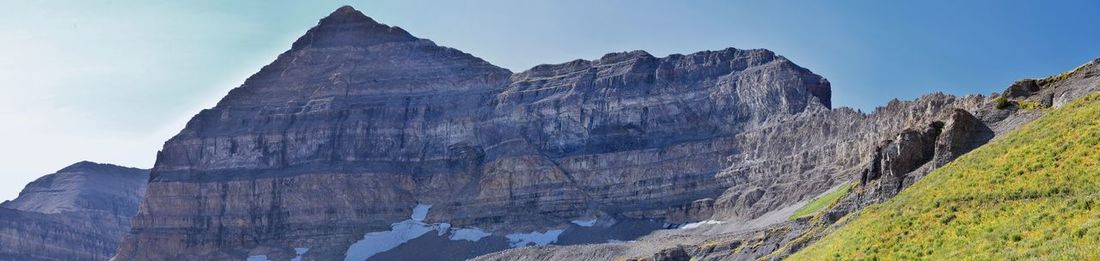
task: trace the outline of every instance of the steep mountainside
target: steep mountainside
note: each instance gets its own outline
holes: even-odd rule
[[[793,259],[816,259],[822,257],[850,258],[925,259],[1096,259],[1096,212],[1091,206],[1099,188],[1095,175],[1100,169],[1100,92],[1100,58],[1061,75],[1040,79],[1019,81],[1004,92],[1012,107],[1048,106],[1061,107],[1048,112],[1044,116],[934,172],[902,193],[882,204],[870,207],[851,217],[847,225],[795,255]],[[1092,93],[1067,105],[1069,99]]]
[[[847,225],[795,255],[791,259],[817,260],[823,257],[842,258],[917,259],[1096,259],[1100,227],[1095,221],[1100,213],[1095,209],[1096,197],[1100,190],[1095,174],[1100,172],[1100,105],[1100,94],[1092,94],[1053,111],[1023,128],[973,152],[934,172],[884,204],[872,206],[855,215]]]
[[[143,196],[148,178],[148,171],[105,164],[80,162],[43,177],[27,185],[17,199],[0,204],[0,260],[106,260],[113,255],[122,237],[130,229],[130,220],[135,214]]]
[[[981,134],[985,124],[975,119],[965,108],[976,111],[988,104],[986,99],[977,96],[960,98],[937,94],[909,102],[894,102],[866,116],[845,110],[826,110],[803,115],[746,133],[769,139],[755,143],[762,150],[779,150],[750,159],[774,159],[761,162],[735,162],[719,175],[735,175],[746,172],[756,175],[735,176],[745,181],[730,188],[717,202],[731,202],[727,204],[715,204],[705,198],[700,205],[711,208],[713,220],[682,226],[678,229],[658,231],[629,243],[614,242],[594,245],[527,248],[510,250],[479,257],[478,260],[567,260],[580,259],[615,260],[628,258],[662,260],[677,260],[695,258],[703,260],[754,259],[772,254],[789,241],[804,234],[805,220],[788,221],[788,217],[815,195],[831,190],[847,191],[843,187],[849,186],[854,178],[857,183],[863,171],[877,165],[881,157],[867,157],[893,145],[878,142],[893,136],[885,133],[902,133],[904,147],[895,147],[893,154],[904,153],[911,156],[910,151],[928,151],[929,155],[912,157],[902,171],[933,159],[932,151],[936,144],[954,145],[971,142],[972,134]],[[747,190],[752,197],[726,195]],[[947,158],[949,149],[941,149],[936,154]],[[986,141],[993,134],[987,133],[975,143]],[[730,213],[725,219],[721,212]],[[742,200],[725,200],[738,197]],[[783,173],[801,173],[793,175]]]

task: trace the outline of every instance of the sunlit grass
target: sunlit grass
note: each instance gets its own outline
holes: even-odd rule
[[[1100,137],[1100,94],[1093,94],[1055,110],[1022,128],[968,154],[929,175],[887,202],[866,208],[850,223],[791,257],[795,260],[846,259],[931,259],[940,260],[1071,259],[1100,260]]]
[[[798,218],[813,215],[831,205],[843,196],[847,194],[851,187],[848,183],[833,191],[819,197],[813,200],[794,212],[787,220],[794,220]]]

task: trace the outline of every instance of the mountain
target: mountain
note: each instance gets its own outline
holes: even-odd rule
[[[474,56],[418,38],[400,28],[382,24],[345,5],[324,18],[271,63],[227,94],[215,107],[201,111],[175,136],[165,143],[151,172],[146,196],[114,259],[119,260],[340,260],[584,259],[643,258],[647,259],[783,257],[825,234],[847,214],[890,199],[938,167],[1044,114],[1043,108],[1058,106],[1089,89],[1079,88],[1080,73],[1017,83],[1002,95],[959,97],[935,93],[912,101],[894,101],[868,114],[848,108],[832,108],[830,82],[768,49],[728,49],[655,57],[643,51],[611,53],[597,59],[538,66],[516,74]]]
[[[296,248],[306,249],[305,258],[339,259],[350,253],[349,247],[370,233],[389,231],[412,215],[414,207],[431,205],[422,224],[447,224],[438,237],[452,237],[463,228],[491,235],[479,240],[439,240],[465,254],[442,253],[457,259],[530,243],[605,241],[612,238],[590,238],[582,230],[615,230],[624,240],[661,227],[666,221],[680,223],[706,219],[715,214],[709,207],[692,205],[703,199],[744,208],[757,200],[776,201],[755,211],[762,211],[816,191],[810,189],[772,199],[756,193],[717,199],[744,177],[720,175],[733,155],[766,136],[739,138],[745,132],[797,114],[829,110],[829,82],[771,51],[729,49],[658,58],[641,51],[609,54],[595,60],[540,66],[515,74],[470,55],[414,37],[400,28],[380,24],[348,6],[325,17],[272,63],[234,89],[213,108],[198,113],[179,134],[166,143],[154,167],[147,197],[117,257],[121,260],[158,259],[234,259],[261,255],[275,259],[297,257]],[[561,235],[545,240],[530,239],[534,235]]]
[[[143,196],[148,178],[148,171],[144,170],[89,162],[79,162],[53,173],[42,177],[27,185],[17,199],[0,203],[0,260],[105,260],[114,255],[122,236],[130,229],[130,220],[136,213]]]

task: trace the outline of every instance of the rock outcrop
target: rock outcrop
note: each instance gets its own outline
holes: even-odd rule
[[[79,162],[55,173],[44,176],[27,185],[17,199],[0,204],[0,260],[106,260],[113,256],[123,236],[130,229],[130,219],[136,214],[148,180],[148,171],[105,164]]]

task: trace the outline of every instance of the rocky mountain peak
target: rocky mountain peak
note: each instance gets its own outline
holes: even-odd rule
[[[94,171],[103,172],[114,170],[126,169],[131,170],[139,170],[141,169],[134,168],[124,167],[111,164],[107,164],[99,163],[88,161],[80,161],[59,170],[58,173],[81,172],[85,172],[85,173]]]
[[[351,6],[344,6],[339,8],[326,17],[320,20],[316,26],[311,29],[294,43],[292,49],[299,49],[307,47],[365,46],[394,42],[403,42],[420,40],[403,29],[395,26],[390,26],[377,22]]]
[[[287,106],[276,110],[268,110],[264,113],[285,114],[296,112],[313,112],[343,109],[339,104],[364,102],[367,96],[379,98],[401,93],[420,93],[440,91],[488,90],[504,86],[510,71],[493,65],[479,58],[452,48],[437,45],[429,40],[415,37],[399,27],[393,27],[380,23],[348,5],[338,9],[322,19],[295,42],[290,50],[280,55],[276,60],[248,79],[219,102],[217,107]],[[255,115],[242,115],[242,119],[255,119]]]
[[[145,190],[148,177],[148,170],[82,161],[63,168],[55,173],[43,176],[26,186],[16,199],[0,204],[0,260],[106,260],[114,254],[123,235],[129,230],[131,218],[136,214]]]
[[[44,176],[28,184],[15,200],[3,203],[0,207],[49,214],[77,211],[100,211],[119,212],[123,214],[133,215],[144,191],[145,183],[148,179],[148,170],[96,163],[87,161],[82,161],[63,168],[55,173]]]

